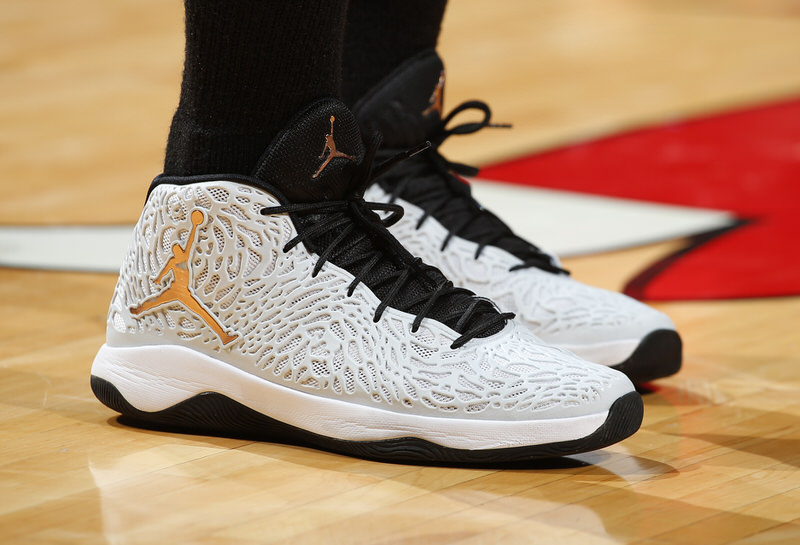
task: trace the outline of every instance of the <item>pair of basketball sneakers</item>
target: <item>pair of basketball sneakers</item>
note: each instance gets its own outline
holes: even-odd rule
[[[90,376],[94,393],[105,404],[140,426],[294,443],[367,458],[397,462],[498,463],[572,454],[611,445],[635,432],[642,422],[642,402],[631,381],[642,382],[676,373],[681,364],[681,340],[667,316],[622,295],[582,285],[570,278],[557,259],[523,240],[472,198],[468,185],[459,178],[474,169],[446,160],[437,150],[446,138],[490,126],[490,110],[481,102],[467,102],[442,118],[443,66],[435,52],[428,52],[401,66],[350,110],[335,99],[321,100],[305,108],[270,144],[251,174],[155,178],[133,235],[109,309],[107,341],[96,356]],[[483,120],[451,126],[455,115],[470,108],[483,112]],[[375,134],[365,146],[361,136]]]

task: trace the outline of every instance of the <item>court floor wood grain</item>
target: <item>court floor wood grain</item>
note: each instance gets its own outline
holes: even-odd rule
[[[291,446],[126,429],[92,396],[88,384],[89,365],[104,336],[106,308],[116,278],[107,275],[0,269],[0,542],[37,544],[222,543],[465,544],[491,543],[790,544],[800,540],[800,298],[660,304],[675,320],[685,340],[685,368],[678,376],[656,382],[645,398],[645,421],[641,431],[621,444],[545,467],[492,470],[433,468],[373,463]],[[478,97],[492,104],[497,119],[516,123],[514,131],[490,131],[448,143],[447,153],[455,159],[479,163],[635,126],[800,94],[800,1],[583,0],[486,2],[460,0],[449,7],[440,46],[448,65],[448,105]],[[0,224],[131,223],[137,218],[147,183],[158,172],[169,120],[177,99],[182,53],[182,10],[179,1],[5,0],[0,13]],[[580,280],[616,290],[645,264],[676,247],[674,242],[569,260],[567,265]]]

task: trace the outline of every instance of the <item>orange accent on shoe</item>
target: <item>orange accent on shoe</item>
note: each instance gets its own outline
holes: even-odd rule
[[[333,158],[340,157],[355,161],[355,158],[338,150],[333,136],[335,116],[330,116],[330,133],[326,135],[326,142],[322,152],[319,158],[322,159],[328,151],[328,156],[311,178],[317,178],[324,168],[326,168]]]
[[[172,246],[172,256],[166,263],[154,281],[161,284],[168,273],[172,272],[173,278],[168,287],[159,293],[144,300],[138,306],[129,308],[132,315],[139,315],[154,308],[167,304],[178,302],[194,313],[208,325],[218,336],[224,346],[236,339],[239,335],[228,335],[217,320],[193,294],[190,287],[190,275],[189,260],[193,243],[195,238],[197,227],[205,221],[205,214],[199,210],[194,210],[191,215],[192,227],[186,244],[183,248],[177,243]]]
[[[445,73],[442,69],[437,83],[429,99],[429,105],[422,113],[423,116],[427,116],[435,111],[441,116],[443,111],[443,91],[445,80]]]

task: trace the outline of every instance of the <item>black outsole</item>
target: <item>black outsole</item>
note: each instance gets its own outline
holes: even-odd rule
[[[599,449],[621,441],[639,429],[643,416],[643,403],[638,393],[632,392],[621,397],[612,404],[606,420],[596,431],[584,438],[541,445],[481,450],[467,450],[444,447],[422,439],[410,437],[376,441],[350,441],[326,437],[294,427],[261,414],[219,393],[208,392],[197,395],[162,411],[146,412],[137,409],[128,402],[112,383],[92,375],[91,384],[93,392],[102,403],[121,414],[120,423],[153,430],[227,437],[305,446],[360,458],[384,462],[463,466],[490,466],[564,456]]]
[[[680,370],[682,363],[682,340],[675,330],[657,330],[648,334],[641,342],[628,359],[610,368],[623,372],[635,384],[643,383],[673,375]]]

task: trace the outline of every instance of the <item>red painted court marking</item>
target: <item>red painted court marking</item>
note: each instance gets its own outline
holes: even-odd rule
[[[694,245],[652,266],[628,284],[626,292],[637,297],[656,300],[762,297],[800,294],[800,99],[791,101],[636,131],[488,166],[481,171],[481,178],[522,184],[664,203],[732,211],[745,222],[739,228],[690,241]]]

